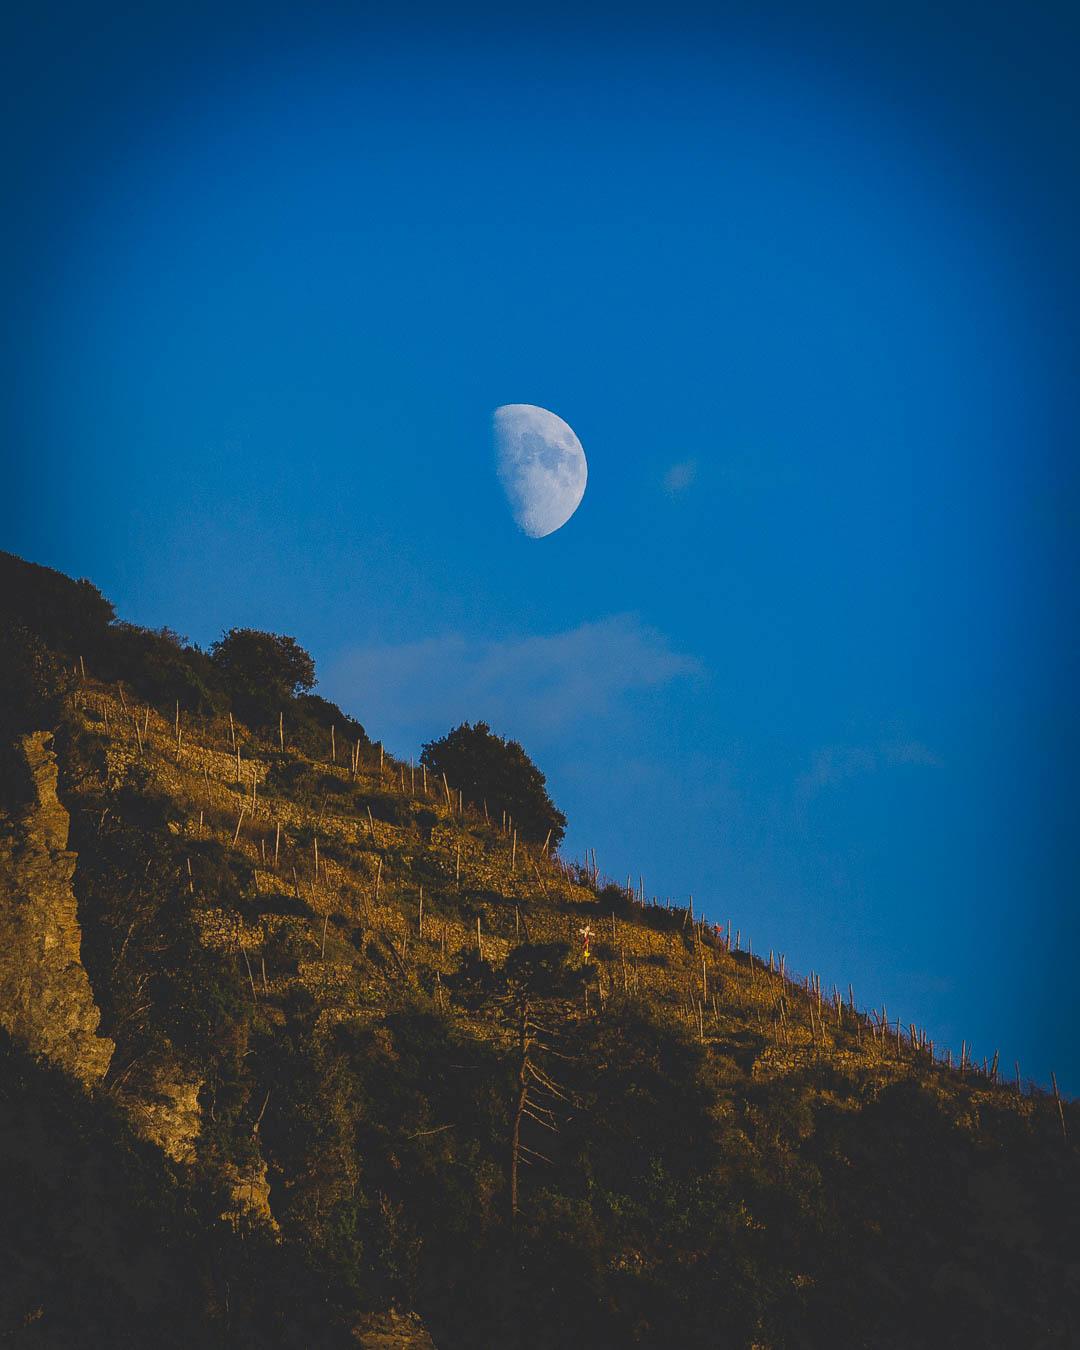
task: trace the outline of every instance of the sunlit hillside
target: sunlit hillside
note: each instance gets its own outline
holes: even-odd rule
[[[751,950],[750,939],[646,895],[632,873],[615,881],[522,831],[497,800],[474,802],[447,776],[385,756],[377,736],[323,700],[292,692],[255,728],[213,682],[205,658],[172,636],[121,630],[104,609],[78,633],[74,619],[97,603],[67,580],[6,558],[3,824],[0,842],[0,1021],[7,1030],[0,1094],[0,1172],[5,1190],[0,1335],[16,1345],[330,1345],[758,1347],[1072,1346],[1080,1342],[1080,1109],[997,1062],[977,1062],[798,970],[798,954]]]

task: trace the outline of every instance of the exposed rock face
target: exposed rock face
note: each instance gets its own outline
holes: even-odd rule
[[[262,1221],[277,1233],[280,1229],[270,1207],[270,1189],[267,1165],[264,1159],[260,1156],[244,1170],[236,1170],[230,1189],[236,1208],[226,1212],[223,1217],[234,1221],[245,1215]]]
[[[354,1325],[352,1333],[362,1350],[435,1350],[433,1341],[417,1314],[391,1311],[366,1315]]]
[[[177,1163],[191,1163],[195,1157],[195,1144],[201,1125],[201,1110],[198,1098],[202,1081],[186,1076],[176,1067],[157,1066],[134,1093],[123,1093],[120,1098],[125,1106],[134,1129],[145,1138],[159,1147]]]
[[[0,820],[0,1026],[90,1086],[105,1076],[115,1047],[112,1041],[97,1035],[100,1016],[81,957],[81,936],[72,881],[77,856],[68,850],[69,816],[57,796],[57,764],[50,733],[38,731],[21,738],[20,746],[33,786],[30,801],[16,817]]]

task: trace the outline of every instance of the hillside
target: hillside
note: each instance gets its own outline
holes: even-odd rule
[[[217,690],[205,657],[175,637],[120,627],[95,590],[5,557],[4,759],[0,851],[0,1023],[6,1032],[0,1093],[3,1261],[0,1277],[0,1342],[15,1345],[328,1345],[490,1347],[1066,1347],[1080,1344],[1080,1108],[945,1048],[766,952],[559,856],[421,765],[392,760],[359,724],[309,693],[275,695],[278,716]]]

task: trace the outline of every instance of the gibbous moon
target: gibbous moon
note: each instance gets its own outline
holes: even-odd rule
[[[551,534],[567,522],[580,504],[586,487],[588,468],[582,445],[568,424],[550,411],[530,404],[508,404],[495,409],[493,420],[497,472],[516,523],[526,535],[536,539]]]

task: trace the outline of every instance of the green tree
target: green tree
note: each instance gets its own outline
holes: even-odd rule
[[[297,694],[311,689],[316,683],[314,659],[291,637],[252,629],[234,628],[227,631],[210,649],[211,662],[220,674],[232,700],[235,711],[245,720],[256,726],[265,726],[276,720],[283,706]]]
[[[541,843],[550,833],[550,845],[556,848],[564,836],[567,823],[565,815],[556,808],[547,791],[545,776],[529,757],[519,743],[497,736],[484,721],[473,724],[465,722],[440,739],[424,744],[421,761],[437,775],[445,774],[450,785],[460,790],[473,805],[487,804],[489,811],[507,811],[523,839]]]

